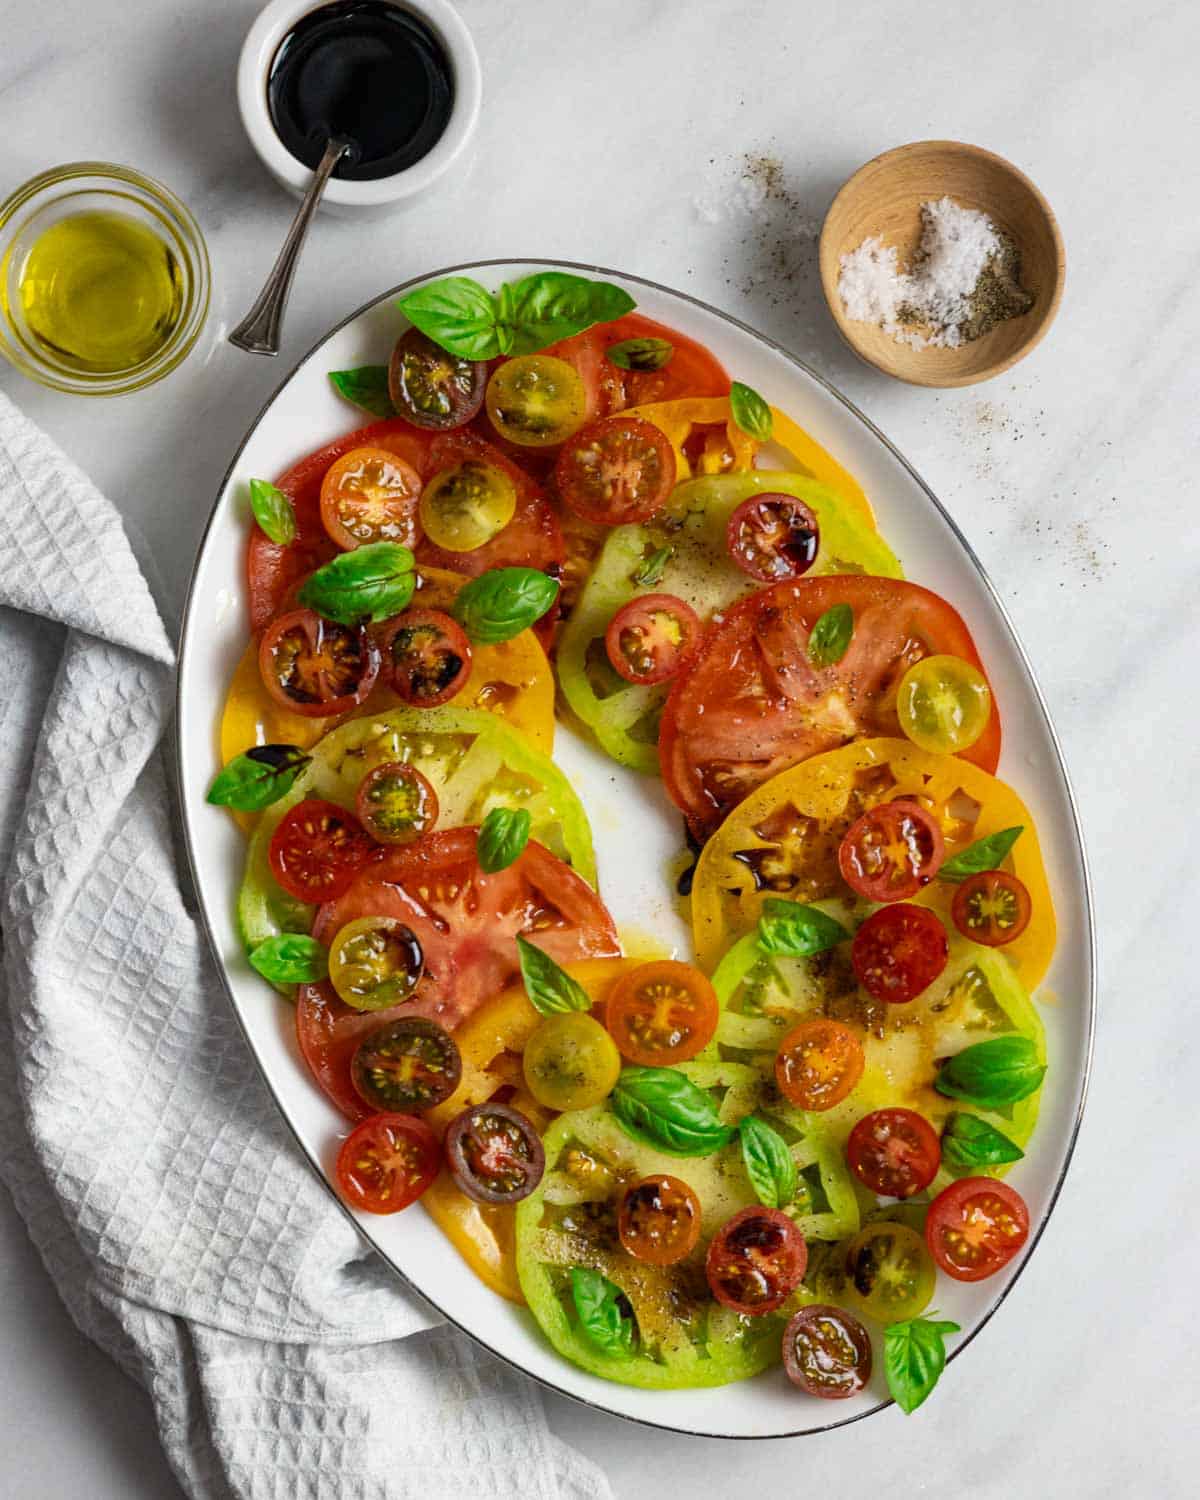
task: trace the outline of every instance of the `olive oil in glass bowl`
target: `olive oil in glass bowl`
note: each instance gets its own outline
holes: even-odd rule
[[[173,370],[193,348],[207,317],[210,287],[209,259],[197,224],[185,206],[161,185],[127,167],[81,163],[53,169],[23,185],[0,206],[0,352],[29,377],[59,390],[88,395],[113,395],[144,388]]]

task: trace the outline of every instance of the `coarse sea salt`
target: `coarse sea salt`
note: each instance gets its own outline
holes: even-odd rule
[[[922,235],[913,271],[901,270],[897,250],[876,237],[867,238],[854,250],[840,256],[839,294],[849,319],[880,325],[894,340],[915,347],[958,347],[963,341],[962,327],[972,313],[970,299],[988,262],[1002,251],[1002,243],[993,220],[984,212],[965,208],[947,196],[921,204]]]

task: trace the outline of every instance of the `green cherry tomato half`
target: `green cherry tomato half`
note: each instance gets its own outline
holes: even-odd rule
[[[560,1111],[588,1108],[601,1102],[613,1090],[620,1072],[621,1059],[615,1043],[602,1025],[583,1011],[548,1015],[537,1027],[526,1044],[523,1062],[525,1081],[535,1099],[545,1107]]]
[[[918,661],[905,674],[898,689],[897,710],[902,731],[910,741],[928,753],[953,754],[967,749],[979,739],[987,727],[991,713],[991,693],[984,675],[967,661],[953,655],[934,655]]]
[[[419,508],[420,522],[429,541],[449,552],[472,552],[490,541],[512,520],[517,504],[516,488],[511,477],[497,467],[474,459],[467,459],[434,476],[422,493]]]
[[[507,440],[522,446],[545,447],[561,444],[581,426],[586,414],[587,396],[582,380],[573,366],[563,360],[548,355],[528,355],[505,360],[492,374],[486,390],[486,409],[496,431]]]
[[[412,994],[423,971],[424,960],[420,944],[411,929],[395,918],[370,916],[350,921],[335,934],[329,950],[329,978],[337,994],[347,1004],[361,1011],[379,1010],[401,1002]]]
[[[411,764],[395,761],[375,766],[363,779],[357,792],[355,809],[361,824],[376,842],[387,844],[405,844],[415,841],[433,828],[440,814],[437,793],[426,777]]]
[[[928,1306],[934,1291],[936,1273],[932,1258],[922,1236],[905,1224],[880,1220],[866,1227],[846,1245],[846,1295],[859,1311],[872,1320],[886,1324],[916,1317]]]
[[[452,1095],[461,1080],[462,1065],[458,1046],[443,1028],[429,1019],[413,1016],[392,1021],[369,1033],[358,1046],[351,1061],[351,1076],[356,1093],[373,1109],[403,1113],[418,1113],[439,1104]]]

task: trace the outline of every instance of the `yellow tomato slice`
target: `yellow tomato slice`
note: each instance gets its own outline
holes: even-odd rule
[[[1027,886],[1032,902],[1032,917],[1025,932],[1002,950],[1029,992],[1044,978],[1055,948],[1056,923],[1034,822],[1024,803],[1006,784],[959,757],[930,754],[901,739],[880,738],[860,741],[810,759],[764,783],[737,806],[705,846],[695,871],[692,896],[694,940],[700,964],[711,969],[735,940],[756,927],[764,900],[773,896],[803,902],[839,897],[853,899],[838,870],[837,852],[846,827],[867,808],[905,795],[916,798],[941,824],[948,859],[983,837],[1017,825],[1024,829],[1004,864]],[[950,909],[957,885],[935,879],[913,900],[936,910],[952,931]]]

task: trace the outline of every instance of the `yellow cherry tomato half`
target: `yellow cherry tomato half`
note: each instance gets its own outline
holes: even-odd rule
[[[969,662],[953,655],[934,655],[916,662],[903,676],[898,691],[897,710],[902,730],[911,742],[929,753],[955,754],[968,748],[980,738],[988,724],[992,708],[990,688],[983,674]]]
[[[599,1104],[612,1090],[620,1073],[621,1058],[613,1039],[600,1023],[582,1011],[547,1016],[536,1028],[526,1043],[523,1061],[524,1079],[533,1097],[547,1108],[562,1111],[586,1108]]]
[[[934,1292],[936,1269],[923,1237],[909,1226],[898,1222],[878,1221],[864,1229],[846,1244],[846,1296],[855,1308],[876,1322],[887,1324],[916,1317],[928,1306]]]
[[[372,916],[353,920],[338,930],[330,946],[328,959],[330,980],[336,993],[346,1004],[363,1011],[378,1010],[401,1002],[411,995],[423,971],[424,959],[419,941],[407,926],[395,918]]]
[[[434,544],[448,551],[473,552],[491,540],[512,520],[517,504],[516,488],[511,478],[497,467],[477,460],[468,459],[437,474],[423,490],[419,507],[420,520],[426,537]]]
[[[583,383],[575,368],[564,360],[544,355],[526,355],[507,360],[496,368],[489,381],[486,392],[486,409],[495,428],[503,437],[518,445],[544,447],[561,444],[581,426],[586,414],[587,398]]]

